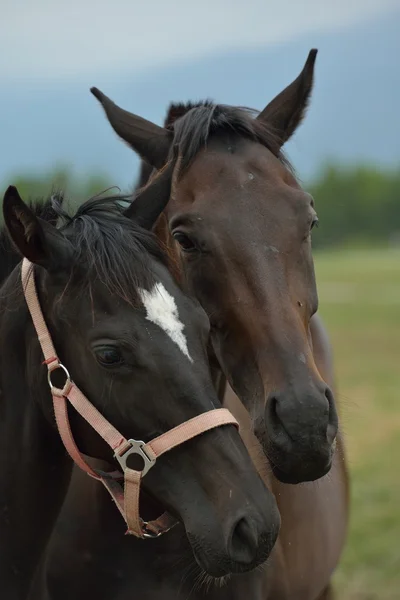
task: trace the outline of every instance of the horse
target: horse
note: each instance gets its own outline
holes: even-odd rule
[[[318,221],[312,197],[301,188],[282,155],[281,146],[290,137],[303,117],[312,87],[315,52],[311,52],[302,74],[254,119],[241,109],[207,103],[194,107],[174,122],[173,131],[159,127],[119,108],[97,89],[91,90],[101,103],[114,130],[149,163],[156,168],[162,167],[168,158],[173,141],[181,145],[183,158],[175,194],[167,206],[168,238],[180,246],[180,255],[189,290],[199,299],[210,318],[212,345],[217,358],[232,388],[254,417],[263,438],[264,447],[278,480],[290,483],[314,480],[326,474],[330,469],[338,420],[332,392],[320,376],[316,368],[309,337],[309,321],[319,306],[311,250],[311,231]]]
[[[93,471],[81,453],[120,467],[125,480],[125,506],[120,509],[128,523],[128,532],[145,537],[157,537],[178,521],[182,523],[192,552],[204,571],[214,578],[251,570],[266,560],[275,542],[280,522],[275,500],[260,478],[240,437],[233,416],[223,413],[212,382],[207,356],[209,322],[198,302],[182,292],[166,266],[166,259],[151,229],[169,199],[176,156],[126,210],[121,207],[121,198],[93,198],[82,205],[71,219],[57,204],[53,208],[64,223],[60,229],[40,218],[22,200],[16,188],[10,185],[4,197],[3,210],[6,229],[25,262],[5,278],[0,289],[0,381],[1,403],[0,440],[0,576],[3,592],[9,600],[27,599],[31,582],[67,492],[73,463],[64,450],[114,492],[122,473]],[[157,529],[137,516],[141,479],[143,512],[165,509],[170,517]],[[129,526],[133,521],[140,526],[139,535]],[[66,398],[78,410],[66,409]]]
[[[300,76],[261,113],[269,117],[261,128],[244,111],[208,104],[197,106],[174,106],[172,111],[182,113],[172,129],[160,128],[117,107],[95,89],[115,130],[148,161],[144,168],[148,173],[163,166],[170,143],[186,128],[186,163],[176,180],[171,199],[154,230],[168,247],[171,256],[170,267],[195,294],[209,313],[215,356],[229,380],[249,395],[254,381],[248,360],[243,362],[236,378],[232,365],[237,351],[251,350],[251,357],[259,355],[258,368],[263,365],[267,372],[259,374],[265,389],[261,410],[279,392],[281,402],[298,399],[299,408],[299,435],[304,430],[303,450],[311,441],[304,419],[308,408],[311,427],[315,412],[314,397],[304,385],[308,368],[333,388],[334,380],[328,341],[320,321],[314,320],[313,340],[311,344],[312,315],[316,307],[309,230],[316,219],[311,199],[302,192],[280,150],[272,141],[282,144],[294,131],[303,116],[312,86],[313,53]],[[271,456],[272,470],[267,469],[258,451],[253,457],[276,498],[282,519],[280,534],[265,568],[254,575],[235,575],[221,588],[210,586],[206,595],[210,598],[242,598],[245,593],[256,599],[327,600],[331,595],[330,577],[338,562],[345,538],[348,512],[348,482],[340,430],[330,473],[315,483],[292,486],[277,479],[315,478],[320,474],[314,463],[304,464],[299,474],[293,471],[300,458],[293,455],[292,468],[283,474]],[[181,554],[181,542],[177,541],[176,551],[159,546],[157,562],[150,563],[151,553],[141,555],[129,545],[113,545],[111,530],[105,543],[99,544],[98,527],[107,520],[104,499],[94,499],[89,484],[79,480],[79,473],[68,495],[63,517],[55,534],[45,565],[47,583],[55,585],[59,581],[69,584],[67,597],[93,592],[103,597],[129,598],[134,590],[144,598],[204,597],[204,590],[192,591],[199,573],[194,562]],[[243,422],[249,417],[229,386],[224,400],[230,408],[234,402]],[[261,423],[259,391],[254,402],[245,402],[250,409],[257,428]],[[292,398],[279,389],[279,375],[283,372],[288,377]],[[191,232],[176,230],[184,216],[190,217]],[[249,343],[261,342],[263,332],[266,336],[266,354]],[[299,337],[303,327],[307,354],[299,353]],[[64,572],[70,554],[75,551],[79,550],[73,567]],[[88,525],[86,532],[79,531],[83,518]],[[232,342],[240,342],[239,333],[245,334],[239,349]],[[258,432],[265,451],[268,440]],[[87,501],[92,501],[90,515],[87,510]],[[312,459],[310,451],[303,459]],[[256,323],[250,309],[258,316]],[[267,369],[266,356],[272,365]]]
[[[173,257],[171,264],[188,290],[199,299],[210,318],[213,368],[220,371],[220,392],[225,391],[224,378],[228,381],[226,399],[235,393],[250,412],[254,428],[272,468],[269,488],[274,491],[283,520],[278,545],[282,561],[270,576],[276,580],[275,594],[270,598],[329,598],[331,593],[329,581],[343,548],[347,533],[349,493],[346,459],[333,392],[334,378],[329,341],[317,313],[318,301],[311,249],[311,229],[319,223],[313,198],[302,189],[281,149],[305,117],[313,86],[316,50],[312,50],[297,78],[268,104],[256,117],[248,110],[208,102],[171,105],[165,127],[160,127],[119,107],[97,88],[90,89],[100,102],[113,129],[142,159],[141,183],[145,182],[150,173],[162,167],[170,154],[172,144],[180,142],[183,159],[171,199],[154,229]],[[287,484],[317,481],[294,487]]]

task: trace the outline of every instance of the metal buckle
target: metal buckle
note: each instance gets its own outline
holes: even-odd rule
[[[142,521],[141,525],[142,527],[142,534],[144,539],[155,539],[159,537],[164,533],[167,531],[163,532],[165,531],[152,532],[152,531],[148,529],[148,522]]]
[[[150,469],[155,465],[156,459],[150,458],[144,449],[146,444],[142,441],[131,439],[127,440],[131,447],[127,450],[121,455],[116,452],[113,456],[117,459],[124,473],[127,468],[127,460],[130,455],[135,454],[141,456],[144,462],[144,466],[142,470],[141,469],[142,476],[145,476]]]
[[[141,524],[143,532],[143,538],[148,539],[155,539],[168,532],[174,527],[176,526],[177,522],[177,521],[172,524],[171,526],[166,529],[163,529],[157,532],[153,532],[149,529],[148,528],[148,522],[144,521],[141,521]]]
[[[66,368],[62,363],[58,363],[54,368],[48,370],[47,377],[49,386],[50,386],[51,391],[60,389],[64,391],[68,385],[72,383],[69,372]],[[66,380],[64,384],[63,388],[57,388],[59,387],[53,385],[51,380],[51,376],[53,372],[58,371],[56,370],[61,369],[63,370],[66,377]]]

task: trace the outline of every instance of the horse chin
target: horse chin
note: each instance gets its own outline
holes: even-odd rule
[[[193,555],[200,570],[199,580],[209,588],[210,585],[214,585],[217,587],[222,587],[230,578],[234,574],[239,574],[254,570],[258,566],[258,562],[254,564],[240,564],[231,562],[229,559],[223,560],[220,556],[213,561],[213,557],[207,552],[197,547],[192,546]]]
[[[214,577],[208,574],[203,570],[198,577],[199,582],[198,587],[201,588],[205,588],[208,592],[212,587],[220,589],[227,585],[231,578],[231,573],[220,577]]]
[[[272,457],[270,461],[272,472],[274,476],[279,482],[292,485],[302,483],[315,481],[323,477],[329,473],[332,465],[332,454],[325,460],[314,461],[300,458],[294,465],[291,459],[290,464],[291,465],[281,464],[287,461],[278,461],[276,453],[271,453]]]

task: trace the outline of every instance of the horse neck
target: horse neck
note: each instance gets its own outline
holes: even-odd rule
[[[44,368],[31,386],[28,382],[28,373],[38,371],[42,360],[41,352],[21,290],[19,279],[19,269],[16,269],[0,289],[0,487],[0,580],[9,600],[25,597],[32,575],[52,529],[66,493],[71,469],[71,465],[56,431],[45,417],[41,407],[50,404],[51,400]]]

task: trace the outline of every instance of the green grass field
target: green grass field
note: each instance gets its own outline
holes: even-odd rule
[[[338,600],[389,600],[400,599],[400,250],[378,250],[374,249],[317,253],[315,259],[320,301],[320,312],[328,329],[334,350],[339,402],[349,461],[352,489],[351,523],[348,542],[335,578]]]

